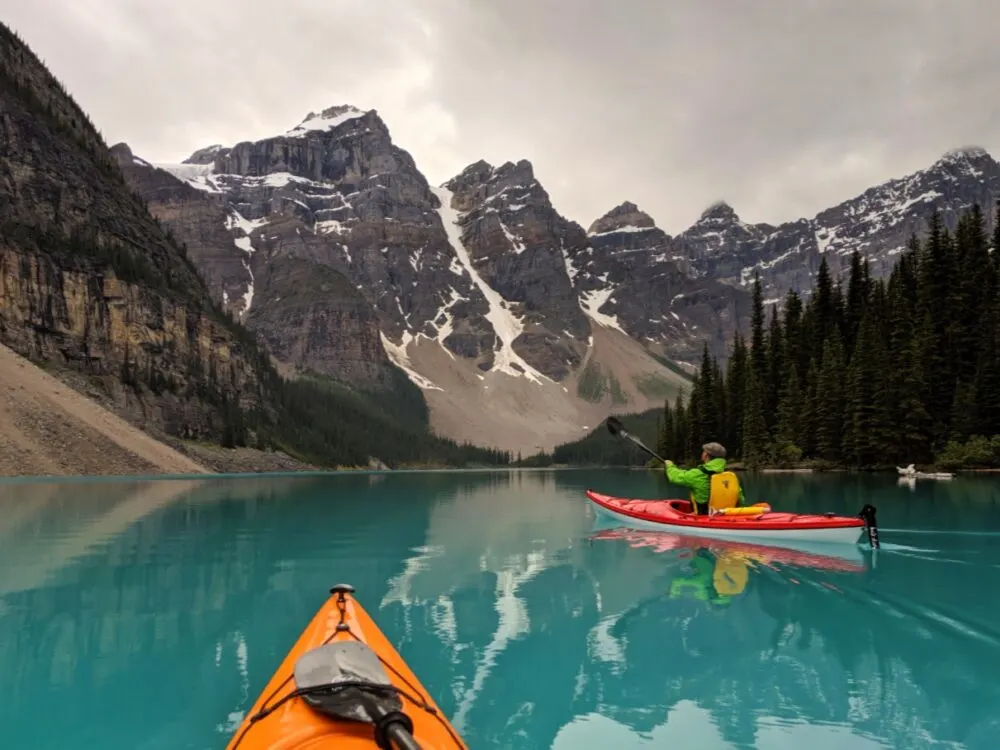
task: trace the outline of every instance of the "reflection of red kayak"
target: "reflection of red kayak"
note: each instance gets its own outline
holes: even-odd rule
[[[856,544],[865,530],[867,522],[860,516],[813,515],[778,512],[767,512],[754,515],[716,516],[694,515],[690,501],[673,499],[657,500],[617,498],[588,490],[586,495],[604,515],[627,527],[651,530],[678,530],[703,536],[733,539]]]
[[[827,548],[820,552],[782,548],[747,542],[717,539],[706,539],[695,536],[658,531],[645,531],[623,528],[601,530],[592,535],[590,539],[623,540],[634,548],[647,547],[659,552],[675,550],[704,548],[717,555],[730,555],[743,557],[749,561],[765,565],[775,563],[842,572],[863,573],[867,570],[860,552],[854,548],[854,556],[846,552],[838,555],[840,547],[831,548],[827,545],[821,545]]]

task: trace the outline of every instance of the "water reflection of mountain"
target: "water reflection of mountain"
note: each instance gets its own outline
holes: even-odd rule
[[[866,734],[893,748],[917,747],[912,737],[967,743],[969,750],[994,748],[989,722],[1000,702],[994,580],[980,563],[997,539],[886,534],[876,570],[862,574],[751,560],[745,582],[724,604],[697,597],[695,561],[725,553],[684,543],[661,552],[623,540],[595,539],[579,474],[404,474],[375,477],[128,483],[36,487],[44,512],[4,499],[0,503],[0,674],[5,688],[0,717],[14,746],[62,747],[69,736],[84,747],[219,747],[334,583],[347,580],[444,709],[466,733],[470,747],[565,748],[589,746],[778,747],[775,736],[802,736],[797,745],[860,747]],[[853,512],[875,492],[865,481],[843,487],[795,480],[781,506]],[[933,497],[931,507],[949,529],[985,525],[995,509],[981,499],[963,498],[962,520],[946,519],[956,500]],[[883,503],[879,508],[883,528],[912,510]],[[178,745],[184,736],[211,737],[215,741]]]
[[[859,744],[868,736],[874,746],[917,747],[916,736],[961,742],[994,718],[988,707],[1000,705],[1000,688],[981,682],[999,666],[995,627],[983,622],[947,622],[948,613],[964,611],[955,577],[987,573],[933,556],[923,561],[883,551],[876,571],[862,575],[798,565],[750,565],[745,589],[723,608],[695,598],[670,598],[673,580],[691,576],[691,547],[662,552],[588,540],[589,522],[576,491],[531,492],[522,486],[440,503],[430,515],[427,542],[389,592],[382,612],[405,611],[407,648],[418,671],[432,684],[452,687],[439,701],[469,735],[471,745],[548,748],[571,727],[599,715],[627,727],[632,741],[661,731],[668,715],[681,709],[682,721],[698,721],[707,746],[753,747],[765,737],[792,731],[794,722],[819,725],[811,731]],[[831,510],[846,513],[855,496],[861,505],[870,487],[861,481],[829,496]],[[804,510],[816,510],[815,488],[802,481]],[[905,613],[891,602],[916,601]],[[798,504],[793,495],[781,507]]]
[[[0,719],[7,735],[33,748],[61,747],[71,735],[83,747],[175,748],[171,726],[222,737],[227,723],[247,709],[332,585],[344,579],[356,585],[363,603],[375,610],[390,578],[398,574],[402,551],[420,547],[425,537],[430,496],[456,487],[435,475],[380,482],[378,513],[363,503],[372,478],[365,475],[330,479],[268,479],[165,481],[21,486],[2,499],[0,541],[0,670],[4,688]],[[488,480],[471,474],[466,485]],[[387,631],[403,629],[389,621]]]

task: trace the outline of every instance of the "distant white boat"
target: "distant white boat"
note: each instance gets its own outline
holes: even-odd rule
[[[897,470],[900,476],[909,479],[928,479],[949,480],[953,478],[954,474],[947,472],[920,472],[916,470],[914,464],[911,464],[904,468],[897,466]]]

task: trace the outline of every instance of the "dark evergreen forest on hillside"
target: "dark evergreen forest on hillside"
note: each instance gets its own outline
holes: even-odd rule
[[[914,236],[887,279],[872,278],[867,262],[855,251],[845,280],[832,278],[824,257],[813,288],[803,296],[791,290],[779,306],[766,310],[758,277],[754,279],[752,324],[748,340],[737,334],[724,369],[706,350],[690,391],[665,404],[656,429],[658,453],[683,464],[697,461],[702,443],[716,439],[749,468],[810,462],[817,466],[868,468],[937,463],[950,467],[1000,465],[1000,269],[996,249],[1000,247],[1000,220],[990,239],[981,207],[975,205],[962,215],[952,233],[935,213],[922,240]],[[623,462],[607,430],[597,430],[582,441],[557,448],[552,458],[557,462],[636,463],[635,450]],[[608,462],[594,448],[606,444]]]

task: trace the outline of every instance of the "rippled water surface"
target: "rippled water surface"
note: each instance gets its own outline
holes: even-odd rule
[[[0,484],[0,719],[4,748],[223,749],[232,731],[335,582],[347,581],[473,748],[748,748],[830,750],[939,747],[996,750],[1000,742],[1000,479],[981,478],[899,485],[894,477],[768,476],[747,479],[748,494],[782,509],[855,514],[866,501],[878,506],[883,548],[874,556],[861,545],[830,556],[751,547],[680,536],[597,527],[583,489],[640,497],[678,496],[655,473],[566,471],[562,472],[440,473],[319,477]]]

